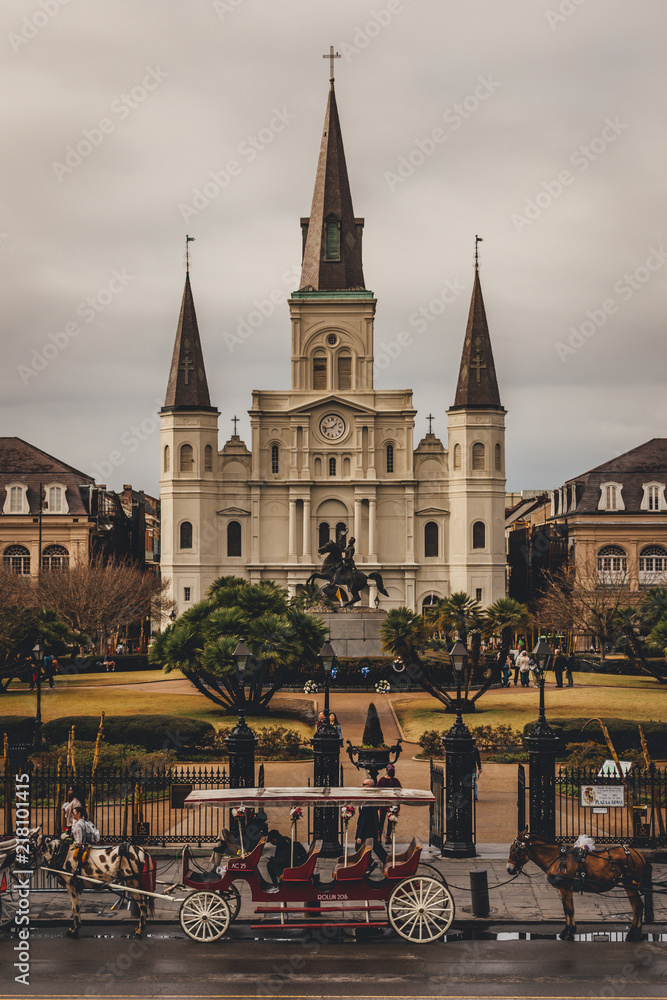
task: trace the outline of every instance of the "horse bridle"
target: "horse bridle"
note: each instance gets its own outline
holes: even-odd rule
[[[517,875],[521,873],[524,865],[528,859],[528,855],[527,853],[529,844],[528,839],[528,835],[526,835],[523,840],[519,840],[518,835],[514,840],[513,845],[515,853],[515,860],[514,865]],[[518,856],[520,851],[522,856]]]

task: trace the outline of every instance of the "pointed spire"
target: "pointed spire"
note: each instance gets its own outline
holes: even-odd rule
[[[202,351],[188,269],[186,279],[165,401],[164,409],[185,409],[216,410],[211,406]]]
[[[450,409],[476,408],[493,409],[503,409],[500,399],[490,338],[480,283],[478,255],[477,250],[479,240],[476,236],[475,253],[475,277],[461,361],[454,406]]]
[[[346,165],[341,131],[336,102],[333,78],[330,86],[310,217],[301,221],[305,237],[300,288],[321,291],[359,290],[364,288],[361,248],[361,233],[364,219],[355,219]]]

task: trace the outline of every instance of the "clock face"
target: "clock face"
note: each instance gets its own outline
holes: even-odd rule
[[[339,439],[345,433],[345,423],[341,417],[335,414],[326,414],[320,422],[320,432],[324,438],[331,441]]]

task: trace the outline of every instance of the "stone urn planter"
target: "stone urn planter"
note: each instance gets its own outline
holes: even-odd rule
[[[351,762],[357,769],[365,769],[370,777],[377,781],[379,771],[385,769],[389,763],[395,763],[402,751],[402,740],[398,739],[394,746],[369,747],[355,746],[348,740],[347,752]]]

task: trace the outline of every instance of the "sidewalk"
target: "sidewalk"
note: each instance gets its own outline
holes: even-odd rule
[[[435,849],[425,848],[421,858],[425,863],[434,865],[444,874],[456,904],[455,926],[486,926],[495,924],[530,925],[547,922],[559,924],[563,922],[563,911],[558,893],[547,884],[546,877],[532,864],[527,865],[528,874],[511,879],[506,870],[508,847],[504,844],[478,845],[478,858],[455,860],[441,858]],[[631,907],[624,891],[620,889],[608,894],[576,895],[575,908],[578,924],[589,923],[626,926],[631,919]],[[30,897],[31,921],[35,926],[65,925],[71,918],[71,908],[68,895],[62,891],[33,892]],[[82,923],[135,923],[124,903],[111,910],[116,898],[109,893],[86,891],[81,896]],[[470,909],[469,871],[487,870],[491,911],[489,918],[476,918]],[[156,900],[155,916],[148,919],[150,924],[177,923],[180,903]],[[180,866],[175,858],[158,857],[158,879],[167,882],[179,877]],[[667,922],[667,896],[655,893],[654,898],[655,922],[654,926]],[[253,905],[248,888],[241,883],[242,905],[239,921],[253,920]],[[667,879],[667,864],[653,863],[653,880]],[[326,859],[317,865],[323,882],[335,862]],[[209,869],[207,852],[196,851],[201,868]],[[172,894],[178,899],[183,898],[190,890],[176,890]],[[159,884],[156,891],[162,891],[167,887]]]

